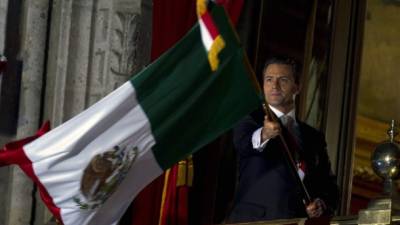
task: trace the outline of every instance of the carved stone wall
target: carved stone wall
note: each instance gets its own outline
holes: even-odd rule
[[[45,117],[51,119],[53,125],[58,125],[94,103],[123,83],[148,63],[150,58],[151,16],[151,1],[127,0],[108,0],[76,1],[55,0],[54,5],[54,10],[51,28],[48,70],[49,74],[46,95]]]

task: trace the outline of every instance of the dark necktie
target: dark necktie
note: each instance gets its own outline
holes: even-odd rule
[[[290,140],[287,140],[289,145],[289,147],[293,154],[294,159],[299,169],[304,173],[305,171],[305,165],[304,160],[301,160],[299,155],[301,150],[301,141],[298,129],[297,130],[295,122],[293,118],[287,115],[284,115],[280,117],[281,123],[282,121],[283,126],[285,126],[287,130],[288,131],[286,136]]]
[[[300,136],[297,128],[296,127],[295,121],[292,117],[287,115],[284,115],[280,117],[280,119],[282,123],[287,129],[289,133],[294,139],[296,142],[298,148],[302,147],[301,146]]]

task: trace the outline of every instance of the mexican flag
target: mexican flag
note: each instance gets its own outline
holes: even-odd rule
[[[195,26],[184,38],[155,62],[110,94],[83,112],[46,134],[47,127],[42,128],[35,136],[6,145],[0,152],[0,165],[18,164],[24,171],[38,186],[43,200],[49,209],[60,222],[67,225],[87,224],[104,225],[116,224],[138,192],[172,165],[197,150],[228,130],[241,118],[256,108],[261,104],[261,94],[255,83],[255,79],[244,52],[239,43],[222,8],[214,7],[212,18],[224,43],[219,49],[217,67],[211,69],[208,53],[201,39],[199,24]]]

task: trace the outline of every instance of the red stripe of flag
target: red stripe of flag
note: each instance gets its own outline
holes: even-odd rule
[[[23,146],[38,138],[47,132],[50,128],[49,122],[46,122],[37,132],[35,135],[21,140],[16,141],[6,144],[2,150],[0,150],[0,166],[12,164],[17,164],[24,172],[28,176],[29,176],[38,187],[41,197],[43,201],[55,217],[61,222],[61,216],[60,209],[54,204],[53,200],[49,194],[44,186],[34,172],[32,163],[30,159],[26,155],[23,149]]]
[[[202,20],[210,34],[213,40],[219,35],[217,28],[214,23],[211,16],[207,10],[201,17]]]
[[[38,187],[40,194],[41,197],[43,201],[48,208],[59,222],[61,222],[61,215],[60,208],[57,207],[53,201],[53,200],[42,183],[41,183],[39,179],[34,172],[33,168],[32,163],[29,158],[25,155],[24,151],[22,149],[16,151],[19,153],[19,157],[21,161],[20,168],[24,171],[27,176],[29,176]]]

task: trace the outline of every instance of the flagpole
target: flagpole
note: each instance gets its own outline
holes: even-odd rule
[[[310,202],[311,204],[311,198],[307,189],[300,177],[297,171],[297,166],[295,162],[288,146],[281,132],[278,136],[284,148],[284,153],[285,153],[287,158],[286,158],[289,165],[291,171],[296,181],[300,187],[304,196],[304,202],[303,203],[307,206]],[[274,122],[278,122],[278,118],[276,116],[268,106],[267,108],[267,103],[266,100],[263,104],[263,109],[266,115]]]

